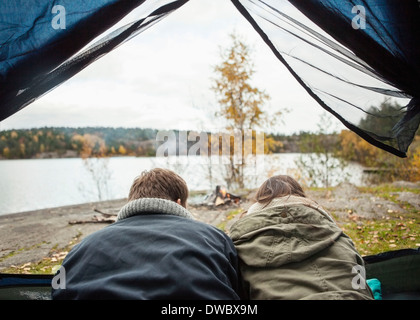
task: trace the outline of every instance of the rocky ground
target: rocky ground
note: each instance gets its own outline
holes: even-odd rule
[[[125,203],[125,199],[68,206],[0,216],[0,272],[13,266],[21,266],[28,263],[35,263],[47,257],[59,260],[61,256],[53,256],[60,252],[62,256],[76,243],[86,236],[112,223],[114,216]],[[354,186],[350,184],[343,184],[330,191],[307,191],[307,195],[316,201],[339,219],[354,215],[371,219],[382,217],[390,212],[397,212],[404,213],[402,208],[394,202],[368,193],[362,193]],[[227,216],[234,209],[236,213],[246,210],[252,203],[253,192],[242,196],[242,200],[239,205],[211,207],[202,205],[190,205],[189,209],[196,219],[216,226],[224,222],[224,229],[229,231],[229,226],[241,216],[237,214],[227,221]],[[420,198],[418,193],[408,192],[398,192],[397,197],[402,201],[409,203],[420,212]],[[420,188],[420,183],[397,182],[396,184],[409,189]]]

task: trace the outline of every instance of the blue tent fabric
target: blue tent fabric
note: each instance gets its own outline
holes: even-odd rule
[[[32,88],[36,88],[45,77],[74,54],[95,37],[99,35],[124,16],[127,12],[135,7],[133,2],[115,1],[117,0],[87,1],[78,0],[72,1],[1,1],[0,6],[0,83],[1,111],[2,119],[16,112],[50,88],[43,87],[30,94]],[[52,10],[59,3],[65,10],[65,29],[55,29],[52,24],[55,15]],[[29,89],[28,93],[22,94]]]
[[[0,300],[51,300],[51,292],[53,276],[52,274],[10,274],[0,273]]]
[[[135,1],[105,0],[96,1],[68,0],[55,1],[45,0],[29,1],[18,0],[0,2],[0,99],[1,103],[0,121],[8,117],[34,101],[39,97],[70,78],[103,55],[111,51],[123,43],[144,30],[186,2],[187,1],[153,1],[139,0]],[[105,36],[103,34],[133,10],[144,5],[144,17]],[[57,6],[65,9],[65,29],[58,28],[59,23],[53,18],[61,13],[52,9]],[[58,27],[52,25],[55,21]]]
[[[247,19],[280,61],[319,105],[339,119],[345,126],[372,144],[400,157],[405,157],[420,123],[420,9],[418,0],[231,0],[243,16]],[[0,121],[9,117],[70,78],[101,57],[151,26],[187,2],[189,0],[103,0],[93,1],[71,0],[0,1]],[[133,10],[140,11],[142,17],[111,32],[112,28]],[[390,110],[380,109],[379,101],[390,99],[403,107]]]
[[[52,275],[46,274],[39,274],[35,275],[27,274],[8,274],[0,273],[0,288],[4,287],[25,286],[29,287],[30,286],[40,286],[51,287]]]

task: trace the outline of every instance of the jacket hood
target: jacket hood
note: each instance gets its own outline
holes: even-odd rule
[[[277,267],[294,262],[299,262],[315,255],[333,244],[343,233],[328,214],[318,206],[313,206],[314,202],[300,201],[294,197],[272,203],[264,209],[258,207],[233,224],[229,232],[240,257],[246,265],[253,267]]]

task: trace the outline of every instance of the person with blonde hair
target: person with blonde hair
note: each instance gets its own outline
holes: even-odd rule
[[[134,180],[129,192],[128,203],[122,207],[118,214],[116,222],[86,237],[69,252],[62,264],[66,275],[66,282],[64,288],[52,289],[52,299],[118,299],[141,300],[202,300],[239,300],[241,293],[236,249],[227,234],[213,226],[196,220],[186,208],[188,195],[187,185],[181,177],[171,170],[157,168],[144,172]]]
[[[363,279],[364,261],[351,240],[337,225],[329,213],[314,201],[306,197],[305,192],[296,180],[286,175],[276,175],[266,180],[257,191],[254,203],[243,216],[230,227],[230,235],[237,249],[246,299],[265,300],[289,300],[308,299],[312,300],[353,299],[373,299],[372,291]]]

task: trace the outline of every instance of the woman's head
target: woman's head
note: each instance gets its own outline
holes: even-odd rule
[[[294,195],[295,196],[306,197],[305,193],[299,183],[291,177],[287,175],[276,175],[266,180],[260,187],[257,192],[255,197],[256,201],[263,204],[267,204],[275,198],[286,196]]]
[[[156,168],[149,171],[145,171],[138,177],[134,181],[130,189],[128,200],[130,201],[141,198],[158,198],[170,200],[177,202],[186,208],[186,204],[188,196],[188,188],[186,182],[178,175],[174,172],[170,170],[160,168]]]

